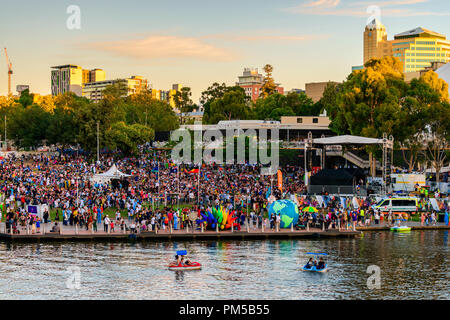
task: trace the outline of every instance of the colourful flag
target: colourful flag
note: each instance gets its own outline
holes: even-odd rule
[[[282,192],[283,188],[283,183],[282,179],[283,179],[282,171],[280,170],[279,169],[277,173],[278,179],[278,187],[281,192]]]
[[[268,199],[270,197],[271,193],[271,187],[269,187],[267,192],[266,193],[266,199]]]

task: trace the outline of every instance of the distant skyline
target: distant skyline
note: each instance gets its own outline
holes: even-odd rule
[[[123,2],[100,0],[91,1],[39,0],[2,0],[2,8],[0,12],[0,44],[2,48],[0,67],[0,95],[7,94],[7,68],[2,47],[7,47],[13,66],[13,93],[18,84],[30,85],[31,92],[50,95],[50,68],[57,65],[75,64],[87,69],[100,68],[105,70],[107,79],[113,79],[139,75],[146,77],[155,89],[169,90],[172,84],[177,83],[193,88],[193,100],[197,103],[202,91],[215,82],[234,85],[245,67],[258,68],[261,73],[264,65],[268,63],[274,66],[274,77],[287,91],[296,88],[304,89],[306,82],[333,81],[343,81],[351,71],[351,67],[363,64],[363,31],[371,14],[366,12],[368,7],[375,5],[381,9],[380,21],[386,26],[389,40],[396,34],[420,26],[450,36],[450,2],[446,0],[388,0],[378,1],[356,0],[282,0],[278,1],[236,0],[221,1],[209,0],[174,1],[130,0]],[[81,30],[70,30],[65,26],[69,15],[65,12],[69,5],[78,5],[81,10]]]

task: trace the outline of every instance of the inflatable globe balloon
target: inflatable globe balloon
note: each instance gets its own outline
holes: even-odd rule
[[[291,225],[296,225],[298,221],[299,217],[299,210],[297,204],[290,200],[279,200],[274,202],[270,205],[268,210],[270,219],[273,214],[280,215],[280,228],[291,228]]]

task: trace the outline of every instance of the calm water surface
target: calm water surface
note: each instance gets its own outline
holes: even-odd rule
[[[448,231],[414,231],[408,234],[397,234],[386,232],[366,233],[364,237],[354,239],[306,240],[175,242],[157,243],[147,242],[133,243],[70,243],[38,244],[0,243],[0,299],[194,299],[445,299],[450,299]],[[202,271],[173,272],[166,269],[176,249],[188,249],[192,259],[205,265]],[[306,252],[329,252],[329,272],[325,274],[303,272],[299,269],[307,260]],[[367,286],[367,269],[368,265],[378,265],[381,269],[381,289],[369,290]],[[70,276],[67,267],[80,267],[80,289],[68,289],[66,283]]]

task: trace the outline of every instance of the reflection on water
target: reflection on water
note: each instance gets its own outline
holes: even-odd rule
[[[0,299],[230,299],[450,299],[449,282],[448,231],[414,231],[410,233],[373,232],[355,239],[256,241],[238,241],[103,243],[74,243],[34,244],[0,243]],[[201,262],[204,267],[201,271],[173,272],[168,270],[167,265],[172,261],[175,250],[188,249],[191,259]],[[328,263],[330,271],[326,274],[302,272],[301,268],[308,258],[305,252],[326,252],[330,254]],[[378,265],[381,269],[381,290],[371,290],[367,289],[367,268],[371,265]],[[81,290],[66,289],[66,281],[70,277],[66,269],[71,266],[78,266],[81,270]]]

